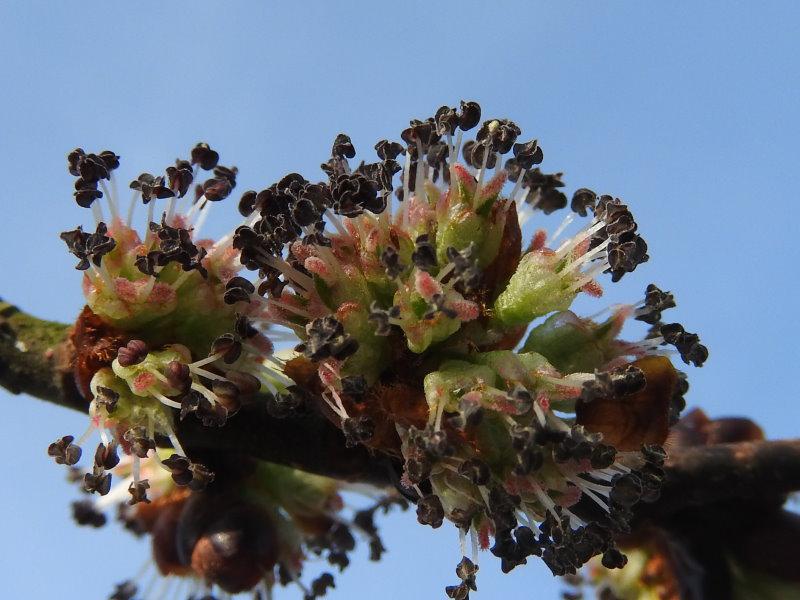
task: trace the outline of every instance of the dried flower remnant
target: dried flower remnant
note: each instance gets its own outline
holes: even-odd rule
[[[682,406],[685,380],[668,359],[672,345],[685,363],[701,366],[708,354],[698,337],[677,324],[662,324],[662,312],[675,306],[674,296],[651,285],[642,304],[614,307],[604,320],[580,317],[570,310],[577,295],[602,296],[599,279],[605,272],[616,282],[649,259],[648,248],[627,203],[580,187],[568,202],[562,173],[543,173],[544,153],[537,140],[523,141],[521,127],[507,119],[483,119],[477,102],[462,102],[459,107],[442,106],[433,117],[412,120],[396,141],[380,140],[375,147],[378,161],[349,164],[358,153],[348,135],[337,135],[318,183],[292,172],[261,190],[244,191],[237,207],[245,222],[215,242],[198,238],[212,205],[233,192],[238,170],[219,166],[219,155],[204,143],[161,175],[141,174],[130,186],[148,209],[143,237],[131,228],[135,201],[123,217],[113,183],[119,156],[73,151],[67,162],[77,178],[76,201],[94,211],[97,232],[88,235],[79,228],[62,236],[80,262],[89,307],[76,325],[76,375],[91,403],[92,428],[75,444],[65,437],[50,448],[57,461],[72,464],[91,430],[99,429],[105,449],[116,443],[130,459],[130,494],[137,507],[155,503],[153,478],[141,474],[153,462],[189,494],[226,496],[230,486],[224,461],[207,466],[191,462],[175,434],[175,419],[198,419],[206,427],[225,427],[245,402],[263,402],[268,415],[284,419],[302,410],[319,411],[343,432],[346,445],[365,445],[378,455],[401,461],[401,493],[417,500],[417,519],[436,528],[449,519],[458,529],[462,547],[457,584],[446,588],[448,597],[466,598],[477,588],[478,552],[490,548],[505,572],[538,556],[557,574],[573,573],[596,554],[612,568],[625,565],[615,539],[628,529],[634,504],[656,499],[663,473],[655,458]],[[551,235],[538,229],[523,250],[521,225],[537,213],[549,214],[568,205],[574,210]],[[101,460],[86,477],[93,489],[108,492],[111,468]],[[618,336],[631,317],[652,327],[642,340],[624,341]],[[338,539],[328,560],[341,567],[350,543]],[[326,592],[333,584],[324,574],[305,592],[309,598]],[[276,356],[272,340],[294,342],[294,352]],[[558,242],[577,215],[587,219],[577,233]],[[211,178],[189,193],[201,169],[214,171]],[[279,561],[282,581],[297,579],[297,573]],[[158,458],[168,439],[175,456]],[[372,539],[372,554],[381,555],[382,545]],[[107,225],[101,199],[108,199]],[[85,510],[85,522],[100,522]]]

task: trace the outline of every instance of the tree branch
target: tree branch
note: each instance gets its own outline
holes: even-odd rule
[[[79,393],[69,370],[71,352],[68,339],[69,325],[39,319],[0,299],[0,385],[14,394],[24,393],[65,407],[85,412],[88,404]]]
[[[344,479],[390,485],[394,480],[395,467],[387,457],[376,455],[363,447],[347,448],[341,432],[321,415],[309,414],[300,417],[277,420],[268,415],[264,403],[254,402],[246,406],[223,427],[218,429],[205,428],[189,418],[178,426],[179,435],[189,451],[204,454],[224,452],[250,456]],[[641,518],[664,518],[686,508],[710,505],[734,499],[770,499],[781,504],[785,494],[800,489],[800,440],[747,442],[687,448],[673,451],[665,467],[667,475],[660,499],[651,505],[640,504],[636,514]],[[5,302],[0,302],[0,384],[14,394],[25,393],[75,410],[86,411],[87,404],[76,388],[70,369],[69,326],[36,318]]]
[[[347,448],[342,432],[321,415],[310,414],[280,420],[270,417],[265,411],[265,403],[257,401],[243,407],[223,428],[205,428],[195,419],[187,419],[177,425],[179,438],[190,454],[209,456],[221,452],[249,456],[295,467],[311,472],[343,479],[383,485],[392,485],[391,464],[387,458],[372,456],[365,447]],[[0,385],[14,394],[25,394],[85,413],[89,405],[77,389],[71,368],[73,350],[69,341],[70,326],[36,318],[5,302],[0,301]]]
[[[664,519],[685,509],[721,504],[733,501],[743,505],[753,503],[781,506],[787,494],[800,489],[800,440],[784,440],[780,441],[753,441],[684,448],[672,452],[665,466],[666,477],[659,500],[651,505],[641,504],[636,510],[638,519]]]

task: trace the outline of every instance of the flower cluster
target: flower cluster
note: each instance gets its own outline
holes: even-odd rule
[[[491,549],[505,572],[537,555],[558,575],[573,573],[596,554],[608,568],[626,564],[615,539],[628,530],[634,504],[656,500],[663,477],[663,441],[683,406],[686,381],[669,360],[672,345],[685,363],[701,366],[708,354],[697,336],[676,323],[663,324],[662,312],[675,306],[673,295],[650,284],[641,303],[611,308],[605,318],[582,318],[569,310],[578,294],[603,295],[599,279],[606,272],[615,282],[648,260],[648,249],[630,209],[620,199],[580,187],[568,202],[561,173],[542,173],[543,151],[536,140],[523,141],[520,128],[508,119],[485,119],[477,102],[462,102],[459,108],[443,106],[430,118],[412,120],[398,141],[380,140],[375,146],[377,161],[350,165],[357,153],[348,135],[339,134],[322,169],[327,179],[313,182],[293,172],[261,190],[245,190],[237,206],[245,222],[215,242],[198,236],[213,204],[232,193],[238,170],[218,165],[219,154],[203,143],[160,176],[144,173],[130,184],[134,196],[124,220],[113,183],[120,158],[108,151],[95,155],[76,150],[69,155],[70,172],[77,176],[75,199],[95,213],[96,232],[70,231],[61,235],[83,271],[87,306],[73,331],[76,379],[90,401],[91,428],[80,440],[65,436],[49,448],[58,463],[75,464],[88,434],[97,429],[103,439],[83,486],[107,494],[118,445],[129,457],[131,503],[147,502],[154,478],[142,476],[146,457],[170,475],[182,511],[214,512],[225,503],[239,507],[230,490],[248,490],[242,519],[264,519],[263,535],[247,544],[259,561],[297,576],[298,566],[278,550],[292,545],[273,533],[289,529],[262,514],[282,476],[304,482],[311,476],[260,462],[247,477],[229,475],[227,462],[214,456],[214,469],[190,460],[175,432],[176,419],[197,418],[207,427],[223,427],[243,403],[264,403],[274,418],[291,418],[301,405],[320,412],[342,431],[347,445],[364,445],[398,464],[398,490],[416,504],[419,522],[437,527],[449,519],[460,533],[463,554],[447,597],[464,599],[476,588],[479,549]],[[525,245],[521,226],[537,211],[548,214],[569,205],[573,211],[552,234],[537,229]],[[193,575],[226,589],[225,576],[197,567],[187,546],[179,563]],[[279,504],[294,519],[293,532],[303,530],[293,512],[306,493],[289,485]],[[625,341],[618,337],[627,319],[643,320],[651,329],[641,341]],[[130,225],[139,199],[148,207],[147,226],[143,238]],[[577,214],[587,221],[575,234],[559,242]],[[239,591],[273,579],[265,567]],[[295,340],[293,352],[275,354],[272,342]],[[186,197],[201,170],[212,171],[212,176]],[[314,583],[308,595],[322,595],[329,581]],[[350,543],[333,543],[333,563]],[[82,520],[94,524],[101,520],[88,510]],[[99,200],[108,198],[108,224]],[[156,220],[154,204],[167,201]],[[143,528],[157,539],[153,524]]]

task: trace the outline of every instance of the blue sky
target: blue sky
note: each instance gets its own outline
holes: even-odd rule
[[[440,104],[455,104],[462,98],[480,101],[486,115],[512,118],[545,149],[544,169],[564,172],[569,192],[584,185],[629,201],[651,250],[651,261],[618,285],[608,286],[606,298],[580,304],[587,315],[607,303],[637,300],[650,280],[675,293],[679,304],[672,316],[699,333],[712,352],[706,367],[691,370],[689,402],[715,416],[739,414],[756,418],[771,437],[796,436],[800,412],[794,378],[798,353],[797,194],[800,189],[800,50],[797,3],[693,2],[656,3],[632,2],[406,2],[390,6],[365,2],[191,2],[80,2],[0,1],[0,149],[5,160],[0,295],[37,314],[71,321],[82,306],[80,278],[57,233],[91,219],[71,199],[71,178],[65,168],[65,154],[76,146],[97,150],[109,147],[121,155],[124,179],[164,167],[200,140],[207,140],[240,169],[240,189],[264,187],[289,170],[315,177],[336,133],[346,131],[364,152],[382,137],[396,138],[409,118],[430,116]],[[0,527],[7,545],[0,566],[5,597],[39,599],[65,592],[85,598],[105,598],[113,582],[137,571],[147,549],[114,527],[92,532],[72,526],[67,503],[76,495],[44,452],[54,437],[83,429],[82,416],[0,392],[5,419],[0,451],[9,472],[0,504]],[[378,566],[361,559],[340,578],[335,599],[439,597],[458,558],[457,535],[452,527],[430,532],[408,515],[386,519],[384,531],[389,554]],[[557,598],[558,585],[541,564],[531,564],[505,577],[488,555],[481,565],[479,597]],[[215,212],[212,231],[223,232],[237,221],[233,202]],[[117,557],[100,571],[93,566],[99,554]],[[295,590],[279,597],[299,598]]]

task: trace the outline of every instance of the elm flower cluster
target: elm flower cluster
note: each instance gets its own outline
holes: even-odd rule
[[[463,599],[477,589],[478,551],[490,549],[507,572],[536,555],[558,575],[573,573],[595,555],[609,568],[626,564],[615,540],[629,529],[634,504],[656,500],[663,477],[663,442],[680,412],[688,384],[668,358],[674,351],[685,363],[701,366],[709,354],[696,335],[677,323],[662,323],[662,313],[676,305],[673,295],[650,284],[643,301],[584,318],[570,310],[579,293],[599,298],[604,273],[616,282],[648,260],[648,248],[627,203],[582,187],[567,199],[561,173],[543,173],[544,153],[536,140],[523,141],[521,129],[509,119],[483,119],[477,102],[461,102],[459,107],[442,106],[432,117],[412,120],[397,141],[382,139],[375,146],[377,161],[352,163],[357,150],[346,134],[336,136],[320,182],[291,172],[263,189],[244,191],[237,206],[245,222],[216,242],[198,237],[212,205],[232,193],[238,170],[219,166],[217,153],[203,143],[159,177],[145,173],[131,183],[134,199],[123,218],[113,176],[120,159],[112,152],[69,154],[70,172],[77,176],[75,200],[94,211],[95,232],[78,229],[61,235],[83,271],[87,307],[75,326],[76,380],[90,402],[91,428],[77,442],[69,435],[50,446],[56,461],[74,465],[89,434],[99,431],[104,449],[83,482],[87,489],[108,493],[111,465],[103,453],[118,446],[130,457],[130,501],[145,502],[151,478],[142,476],[144,458],[164,468],[191,497],[224,497],[231,487],[229,475],[189,460],[175,432],[176,419],[197,418],[207,427],[224,427],[243,402],[264,403],[274,418],[292,418],[300,409],[320,412],[341,430],[347,445],[362,445],[396,465],[397,491],[416,504],[418,521],[436,528],[450,520],[460,533],[462,556],[447,597]],[[540,229],[523,241],[523,223],[567,207],[572,211],[552,234]],[[651,326],[640,341],[619,339],[624,324],[633,318]],[[130,225],[139,199],[148,207],[147,226],[142,237]],[[292,353],[274,353],[273,342],[294,340]],[[564,236],[577,216],[586,222],[573,236]],[[213,172],[208,180],[189,191],[202,170]],[[281,506],[290,513],[297,493]],[[99,201],[107,199],[108,220]]]

